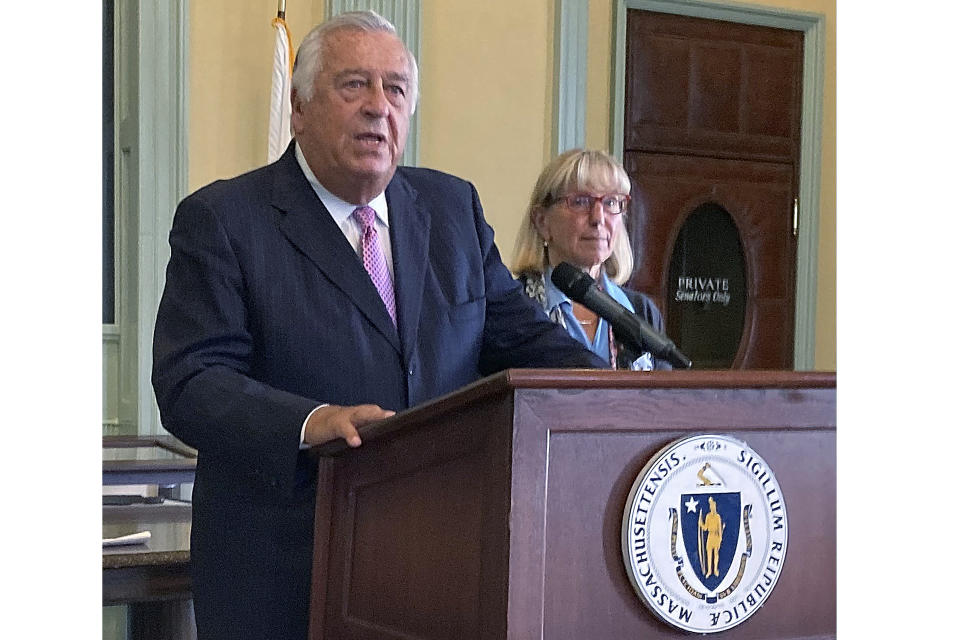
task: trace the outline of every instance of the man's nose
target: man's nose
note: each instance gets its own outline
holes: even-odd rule
[[[372,82],[370,86],[364,106],[364,111],[368,116],[377,118],[389,116],[390,103],[385,93],[382,83],[376,82]]]

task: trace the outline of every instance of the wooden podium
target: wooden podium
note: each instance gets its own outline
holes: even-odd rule
[[[781,578],[763,606],[743,624],[719,635],[732,638],[824,638],[836,635],[836,397],[834,373],[676,371],[649,373],[608,371],[508,370],[362,431],[364,446],[348,451],[340,442],[321,446],[311,607],[311,639],[529,639],[686,638],[692,634],[668,626],[647,609],[631,587],[621,555],[621,522],[630,487],[649,458],[676,438],[703,433],[727,434],[742,440],[763,457],[778,477],[792,527]]]

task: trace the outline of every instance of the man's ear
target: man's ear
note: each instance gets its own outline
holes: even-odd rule
[[[303,103],[298,96],[296,88],[292,86],[290,95],[291,109],[291,127],[295,133],[299,132],[301,129],[303,114]]]

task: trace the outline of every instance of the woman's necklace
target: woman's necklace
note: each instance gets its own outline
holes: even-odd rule
[[[597,323],[599,319],[597,315],[590,311],[578,305],[574,307],[574,315],[581,326],[589,327]],[[582,316],[588,316],[585,318]]]

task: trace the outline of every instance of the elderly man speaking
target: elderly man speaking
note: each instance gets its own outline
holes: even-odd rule
[[[371,12],[343,14],[311,30],[297,53],[291,98],[294,141],[279,161],[233,179],[212,183],[184,199],[177,209],[170,237],[171,255],[155,329],[153,381],[164,427],[198,450],[191,549],[196,622],[199,638],[305,639],[307,630],[316,474],[308,446],[343,437],[353,447],[361,445],[358,428],[507,367],[601,367],[605,365],[553,323],[524,294],[503,265],[472,184],[430,169],[397,167],[418,96],[417,64],[388,21]]]

